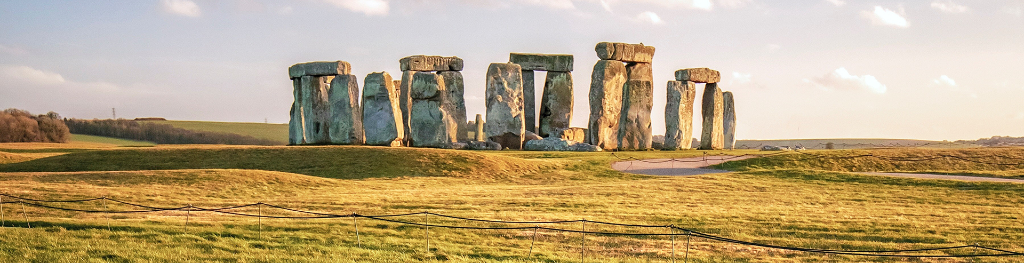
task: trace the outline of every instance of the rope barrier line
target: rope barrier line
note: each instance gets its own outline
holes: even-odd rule
[[[895,250],[837,250],[791,247],[744,241],[713,235],[671,225],[652,225],[626,224],[586,220],[530,221],[514,221],[479,219],[460,217],[427,212],[381,215],[362,215],[355,213],[344,215],[306,211],[262,203],[257,203],[217,208],[201,208],[190,204],[183,207],[163,208],[133,204],[142,207],[151,207],[150,210],[119,211],[107,210],[102,211],[64,208],[24,201],[29,199],[0,193],[0,198],[4,197],[18,199],[19,201],[4,201],[0,199],[0,203],[22,203],[24,217],[29,228],[31,228],[25,205],[68,211],[91,213],[118,213],[129,212],[136,213],[186,210],[185,228],[187,232],[191,211],[221,213],[225,214],[256,217],[260,218],[260,232],[262,218],[278,218],[307,219],[352,217],[356,232],[357,244],[361,249],[361,239],[358,230],[358,218],[362,218],[408,225],[424,227],[429,251],[429,227],[475,230],[522,230],[533,229],[534,234],[529,253],[531,257],[538,230],[544,230],[568,233],[578,233],[582,235],[581,244],[581,260],[585,259],[585,243],[587,234],[614,236],[670,236],[673,240],[673,256],[674,254],[674,236],[687,235],[687,246],[684,258],[688,261],[691,237],[699,237],[722,242],[735,244],[792,251],[838,255],[882,257],[921,258],[956,258],[979,257],[1024,256],[1024,253],[982,246],[978,244],[930,248]],[[670,233],[639,233],[586,231],[586,223],[590,223],[629,227],[652,228],[667,227],[671,229]],[[492,226],[486,227],[431,224],[427,221],[428,215],[471,221],[504,224],[516,224],[531,223],[535,226]],[[987,254],[980,254],[976,252],[972,254],[921,255],[908,255],[899,253],[928,252],[961,249],[965,248],[981,249],[999,253]],[[261,208],[264,205],[288,211],[319,215],[314,217],[290,217],[263,215]],[[539,226],[543,224],[575,223],[579,221],[582,225],[581,230]],[[48,203],[72,203],[69,201],[85,202],[105,199],[124,204],[130,203],[107,198],[95,198],[93,199],[67,200],[44,200]],[[390,218],[411,215],[424,215],[424,222],[420,223],[398,220]],[[251,206],[258,206],[258,215],[231,212],[226,210],[243,208]],[[678,230],[686,233],[678,233],[674,230]]]

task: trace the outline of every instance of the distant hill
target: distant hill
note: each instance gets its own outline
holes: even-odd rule
[[[255,138],[271,140],[278,142],[283,145],[288,143],[288,124],[247,123],[241,122],[223,122],[201,121],[181,121],[177,120],[159,121],[148,121],[141,121],[142,122],[148,122],[171,125],[175,127],[189,130],[214,132],[231,133],[255,137]]]
[[[764,145],[779,146],[791,146],[789,147],[801,146],[808,149],[825,149],[827,143],[833,143],[835,149],[853,149],[876,148],[901,147],[918,147],[941,148],[955,148],[976,147],[981,146],[972,143],[941,141],[920,140],[908,139],[889,139],[867,138],[863,139],[843,138],[835,138],[831,139],[798,139],[776,140],[737,140],[736,149],[757,149]]]

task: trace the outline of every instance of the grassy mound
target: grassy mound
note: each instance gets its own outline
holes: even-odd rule
[[[851,172],[893,172],[938,173],[1005,177],[1024,177],[1024,148],[1010,148],[935,149],[908,148],[894,149],[851,150],[795,152],[764,157],[724,163],[715,167],[736,171],[752,170],[800,169]]]
[[[385,177],[426,176],[497,178],[518,177],[561,166],[561,161],[529,160],[486,153],[435,149],[337,146],[297,147],[203,147],[190,146],[182,147],[144,148],[78,152],[23,162],[0,165],[0,172],[52,172],[97,171],[167,170],[186,169],[249,169],[295,173],[329,178],[356,179]]]
[[[107,144],[115,146],[127,147],[153,146],[157,144],[150,142],[124,139],[108,137],[89,135],[77,134],[72,134],[71,140],[74,142],[80,142],[102,144]]]

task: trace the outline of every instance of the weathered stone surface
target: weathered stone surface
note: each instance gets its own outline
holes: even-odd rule
[[[525,130],[532,132],[537,132],[537,112],[535,92],[535,72],[531,70],[522,70],[523,88],[523,94]]]
[[[467,143],[457,142],[453,142],[446,144],[440,148],[445,149],[449,149],[458,150],[465,149],[469,146],[468,145]]]
[[[573,55],[565,54],[547,54],[525,53],[510,53],[510,57],[509,62],[519,64],[523,70],[539,70],[546,71],[569,72],[573,71]]]
[[[401,79],[396,79],[394,80],[393,81],[394,89],[396,96],[396,98],[398,98],[400,93],[401,93],[401,83],[402,83]]]
[[[368,74],[364,80],[362,108],[363,125],[365,140],[365,144],[369,145],[388,146],[401,146],[405,136],[404,131],[404,125],[401,118],[401,112],[398,101],[398,95],[394,85],[401,81],[395,82],[387,72],[376,72]]]
[[[511,63],[491,63],[489,67],[486,76],[486,121],[484,125],[485,132],[491,141],[500,143],[503,148],[522,149],[523,136],[525,132],[522,75],[521,66]]]
[[[724,145],[724,129],[723,125],[724,105],[722,91],[718,88],[716,83],[708,83],[705,87],[702,100],[702,129],[701,144],[699,149],[704,150],[714,150],[723,149]]]
[[[628,63],[626,66],[627,80],[634,80],[653,81],[652,63]]]
[[[618,149],[618,136],[620,113],[622,105],[622,89],[626,79],[626,70],[624,64],[618,61],[608,60],[599,60],[594,67],[589,95],[590,113],[588,124],[588,138],[587,142],[606,150]]]
[[[735,139],[736,121],[735,109],[734,105],[733,94],[732,92],[723,92],[723,102],[724,106],[723,119],[723,124],[724,148],[730,149],[734,149],[736,141]]]
[[[573,105],[573,80],[570,72],[547,72],[540,111],[540,121],[538,130],[538,134],[542,137],[548,137],[554,134],[559,130],[569,128],[572,115]]]
[[[412,105],[410,117],[411,133],[411,145],[415,147],[424,147],[443,148],[457,141],[456,137],[457,125],[452,117],[443,106],[447,100],[445,96],[445,83],[442,77],[438,74],[426,72],[419,72],[414,75],[410,96],[412,100]]]
[[[410,95],[413,81],[413,76],[418,72],[414,71],[403,71],[401,82],[399,88],[399,107],[402,113],[402,119],[405,137],[403,145],[410,146],[409,142],[411,139],[411,132],[410,117],[412,102]]]
[[[615,60],[625,62],[634,62],[651,63],[655,50],[654,46],[645,46],[641,44],[612,43],[607,42],[601,42],[596,45],[595,50],[599,58],[603,60]]]
[[[316,62],[299,63],[289,67],[289,77],[293,79],[305,76],[322,76],[345,75],[351,74],[351,66],[348,62],[342,61],[320,61]]]
[[[501,145],[495,142],[489,141],[471,141],[467,143],[466,149],[471,150],[500,150],[502,149]]]
[[[359,101],[359,87],[357,81],[357,77],[353,75],[339,75],[333,79],[329,90],[330,112],[329,132],[332,144],[353,144],[358,145],[364,142],[362,122],[362,113]]]
[[[677,81],[688,81],[700,83],[718,83],[720,80],[720,75],[719,71],[706,68],[690,68],[686,69],[680,69],[675,72],[675,77]]]
[[[551,137],[539,140],[531,140],[526,142],[524,148],[525,150],[536,151],[568,151],[591,152],[601,151],[601,148],[593,145],[555,137]]]
[[[475,123],[474,121],[475,129],[475,140],[478,141],[486,141],[486,138],[484,130],[484,122],[483,118],[481,114],[476,114]],[[500,147],[499,145],[499,149],[500,151]]]
[[[294,101],[290,110],[289,133],[289,145],[296,145],[305,143],[305,137],[303,117],[301,103],[302,105],[302,91],[301,78],[296,78],[292,80],[293,82],[293,97]]]
[[[445,92],[446,100],[444,105],[447,111],[453,118],[457,125],[457,132],[456,137],[459,142],[469,141],[468,134],[467,118],[465,100],[465,92],[463,75],[457,71],[441,71],[437,73],[441,75],[445,83]]]
[[[643,150],[650,149],[652,145],[651,114],[653,103],[653,83],[650,81],[636,80],[629,80],[623,88],[622,109],[622,114],[620,118],[619,141],[619,150]]]
[[[414,56],[411,56],[400,59],[400,69],[403,71],[459,71],[463,70],[464,64],[463,59],[456,57],[428,56],[422,55],[418,55]]]
[[[329,90],[329,84],[333,78],[332,76],[303,76],[300,78],[301,84],[301,104],[304,129],[305,144],[325,144],[330,143],[329,124],[330,115]]]
[[[690,149],[693,129],[693,102],[695,98],[696,86],[695,82],[672,81],[668,81],[667,88],[667,102],[665,110],[666,127],[666,131],[664,139],[663,148],[667,150]]]
[[[531,140],[539,140],[544,138],[542,137],[537,134],[532,132],[526,131],[523,137],[524,137],[524,143]]]
[[[578,142],[585,142],[586,129],[573,127],[574,128],[568,128],[559,130],[559,132],[551,137],[555,137],[567,140]]]

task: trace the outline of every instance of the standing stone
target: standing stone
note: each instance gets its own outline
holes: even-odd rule
[[[650,116],[653,105],[653,86],[651,81],[637,80],[630,80],[623,86],[622,105],[622,111],[619,122],[620,126],[618,137],[620,150],[643,150],[650,149],[652,145],[652,141],[651,120]]]
[[[560,72],[548,71],[546,76],[540,112],[540,119],[538,135],[542,137],[548,137],[556,134],[560,130],[569,128],[572,115],[573,105],[573,82],[571,72]]]
[[[652,63],[628,63],[626,66],[627,80],[634,80],[653,81]]]
[[[475,140],[478,141],[486,141],[486,139],[484,131],[484,123],[483,116],[480,114],[476,114],[475,123]]]
[[[735,138],[736,120],[733,96],[733,92],[723,92],[723,102],[724,106],[723,119],[724,148],[730,149],[734,149],[736,141]]]
[[[708,83],[705,87],[702,100],[702,114],[703,118],[701,143],[699,149],[702,150],[716,150],[723,149],[724,144],[723,123],[724,108],[723,95],[716,83]]]
[[[356,76],[352,75],[339,75],[332,80],[329,92],[329,99],[331,112],[329,126],[330,138],[332,144],[353,144],[358,145],[364,143],[361,108],[359,102],[359,89]]]
[[[446,102],[445,106],[447,111],[455,121],[457,125],[457,130],[456,137],[459,142],[469,141],[468,134],[466,108],[464,95],[465,91],[463,75],[458,71],[442,71],[437,73],[441,75],[445,83],[445,90]]]
[[[642,44],[633,44],[619,43],[601,42],[596,45],[595,50],[599,58],[603,60],[615,60],[625,62],[632,62],[651,63],[654,55],[655,49],[653,46],[646,46]]]
[[[301,105],[302,101],[302,91],[301,78],[293,78],[293,93],[294,101],[290,110],[289,133],[289,145],[295,145],[304,144],[305,140],[304,125]]]
[[[531,70],[523,70],[521,71],[523,82],[524,112],[526,131],[537,132],[537,114],[535,92],[535,72]]]
[[[718,83],[720,80],[720,75],[719,71],[714,70],[707,68],[689,68],[687,69],[680,69],[675,72],[675,77],[677,81],[688,81],[700,83]]]
[[[325,144],[330,143],[329,124],[330,113],[329,100],[329,84],[333,77],[327,76],[303,76],[300,78],[301,84],[301,104],[304,127],[305,144]]]
[[[410,94],[412,101],[410,119],[411,131],[411,145],[415,147],[426,147],[441,148],[446,147],[457,141],[456,135],[457,125],[452,117],[446,110],[444,106],[447,99],[445,95],[445,82],[439,74],[425,72],[419,72],[414,75]]]
[[[404,125],[401,120],[401,112],[398,101],[398,95],[395,88],[395,84],[400,84],[400,81],[394,81],[388,72],[376,72],[368,75],[364,80],[362,108],[363,124],[366,145],[391,146],[401,146],[404,139]]]
[[[622,62],[610,60],[600,60],[594,65],[589,96],[590,112],[588,127],[587,143],[594,145],[606,150],[618,149],[618,136],[620,113],[622,105],[622,90],[626,80],[626,68]]]
[[[394,81],[393,79],[394,94],[396,94],[396,100],[401,92],[401,89],[400,89],[402,81],[400,80],[402,79],[395,79]]]
[[[404,129],[405,139],[404,145],[410,145],[409,141],[411,137],[410,113],[412,104],[410,94],[413,82],[413,77],[417,71],[403,71],[401,82],[399,89],[399,106],[402,113],[402,120]]]
[[[561,129],[558,133],[550,137],[555,137],[567,140],[578,142],[584,142],[585,138],[586,129],[582,128],[575,128],[571,128]]]
[[[486,120],[484,128],[489,140],[499,143],[503,148],[516,149],[521,149],[525,133],[523,91],[523,82],[521,69],[519,65],[511,63],[491,63],[486,74]]]
[[[692,124],[693,108],[693,102],[695,98],[695,82],[672,81],[668,81],[667,88],[667,102],[665,111],[666,125],[665,141],[662,147],[667,150],[690,149],[692,145],[691,141],[693,128]]]

